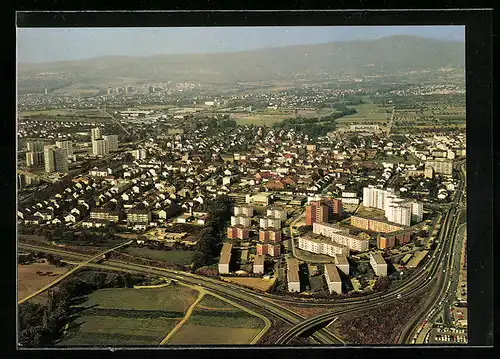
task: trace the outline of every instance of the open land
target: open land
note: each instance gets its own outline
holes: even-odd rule
[[[192,261],[193,255],[193,251],[172,250],[168,251],[164,250],[156,250],[147,248],[129,247],[120,249],[121,251],[130,255],[155,260],[167,262],[182,265],[189,265]]]
[[[252,315],[234,307],[230,308],[208,309],[205,307],[214,306],[214,298],[209,297],[208,302],[204,298],[195,308],[189,319],[171,339],[167,344],[248,344],[262,329],[264,324],[262,320]]]
[[[56,278],[65,273],[70,269],[66,267],[60,268],[47,263],[33,263],[28,265],[18,265],[18,300],[22,299],[35,292],[56,279]],[[42,276],[37,274],[37,272],[52,272],[52,275],[46,275]]]
[[[91,293],[83,304],[83,310],[73,323],[72,322],[58,345],[64,345],[153,345],[158,344],[164,337],[183,317],[184,313],[195,300],[197,296],[197,291],[185,287],[173,286],[152,289],[146,288],[141,289],[125,288],[102,289]]]
[[[261,291],[266,291],[270,288],[271,288],[276,278],[272,278],[271,280],[265,280],[261,278],[243,277],[222,277],[223,280],[228,282],[250,287]]]

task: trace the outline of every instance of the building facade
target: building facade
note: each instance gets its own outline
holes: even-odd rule
[[[270,241],[273,242],[278,242],[282,240],[282,235],[280,230],[276,229],[261,229],[259,232],[259,240],[262,242]]]
[[[309,237],[300,237],[298,242],[299,248],[313,253],[320,254],[324,254],[333,257],[338,254],[346,256],[349,255],[349,248],[347,247],[332,241],[331,239],[325,239]]]
[[[118,149],[118,135],[105,135],[101,138],[106,141],[107,141],[109,150],[110,152],[117,151]]]
[[[337,268],[334,264],[330,263],[326,263],[324,267],[325,269],[324,274],[327,285],[330,293],[334,293],[341,294],[342,292],[342,284],[340,276]]]
[[[237,226],[227,227],[227,237],[231,239],[248,239],[249,237],[249,232],[248,228],[246,228],[240,225]]]
[[[232,244],[228,243],[224,243],[222,249],[221,248],[220,258],[218,266],[218,270],[220,274],[228,274],[229,272],[229,268],[231,257],[232,248]]]
[[[313,225],[313,223],[318,223],[328,222],[328,207],[322,204],[318,201],[312,201],[306,208],[306,225]]]
[[[287,283],[288,291],[291,292],[300,292],[299,266],[298,260],[295,258],[287,258],[286,263],[287,261]]]
[[[60,149],[54,146],[50,145],[44,147],[44,157],[45,171],[46,173],[57,172],[61,172],[65,173],[68,172],[68,166],[67,151],[63,149]]]
[[[374,271],[377,276],[387,276],[387,264],[383,257],[378,253],[370,253],[370,264],[372,267]]]

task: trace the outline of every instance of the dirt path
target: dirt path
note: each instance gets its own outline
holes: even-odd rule
[[[203,290],[199,292],[198,298],[194,301],[186,312],[186,313],[183,319],[178,323],[176,325],[165,337],[159,344],[159,345],[163,345],[167,343],[175,334],[189,318],[197,304],[200,302],[206,293],[207,292]]]

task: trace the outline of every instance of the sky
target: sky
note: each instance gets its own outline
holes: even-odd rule
[[[444,40],[465,41],[465,26],[325,26],[323,27],[228,27],[156,28],[17,28],[17,50],[19,62],[45,62],[79,60],[110,55],[143,56],[163,54],[185,54],[241,51],[282,46],[324,43],[333,41],[362,40],[376,39],[393,35],[404,34]]]

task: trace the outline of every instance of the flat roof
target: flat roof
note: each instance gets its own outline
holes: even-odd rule
[[[257,265],[263,265],[265,261],[265,256],[263,255],[256,255],[254,258],[254,266]]]
[[[337,267],[333,264],[331,263],[327,263],[329,264],[325,264],[325,271],[328,275],[330,282],[341,282],[340,275],[339,275]]]
[[[224,243],[221,252],[220,257],[219,264],[229,264],[231,255],[232,245],[233,244],[228,243]]]
[[[299,278],[298,267],[298,260],[295,258],[287,258],[287,276],[288,282],[300,282]]]
[[[383,257],[378,253],[370,253],[370,255],[374,260],[376,263],[377,264],[387,264]]]
[[[342,255],[337,255],[335,256],[336,260],[336,264],[339,265],[349,265],[349,263],[346,256]]]

